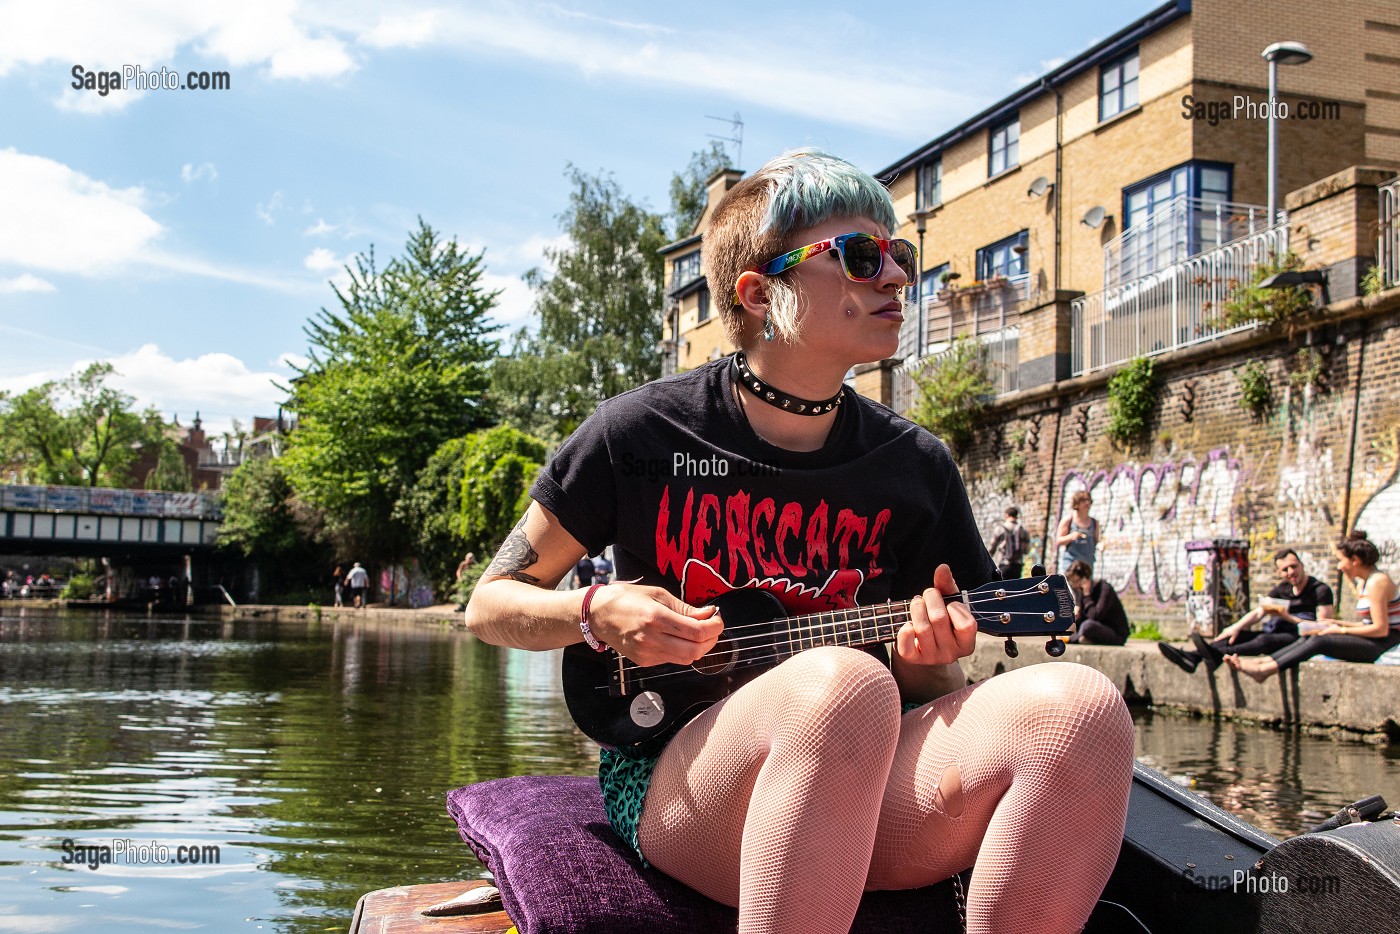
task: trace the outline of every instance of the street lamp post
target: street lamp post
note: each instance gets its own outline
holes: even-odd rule
[[[1271,44],[1261,54],[1269,64],[1268,80],[1267,149],[1267,216],[1270,227],[1277,221],[1277,68],[1279,64],[1290,65],[1303,65],[1312,59],[1312,54],[1301,42],[1285,41]]]
[[[924,265],[924,238],[927,228],[927,221],[937,210],[924,208],[911,213],[908,218],[915,223],[918,237],[918,274],[915,285],[917,325],[916,330],[917,347],[915,357],[917,359],[922,356],[926,345],[924,332],[925,318],[923,305],[922,288]]]

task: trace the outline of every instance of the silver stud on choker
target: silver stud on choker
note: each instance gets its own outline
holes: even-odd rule
[[[819,416],[831,412],[842,403],[843,391],[828,399],[817,401],[802,399],[783,392],[768,384],[754,374],[748,364],[743,352],[736,352],[733,359],[734,379],[761,400],[780,409],[802,415]]]

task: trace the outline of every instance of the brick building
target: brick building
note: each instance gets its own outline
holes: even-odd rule
[[[921,273],[897,358],[859,368],[855,388],[904,412],[909,406],[913,374],[936,359],[954,336],[976,337],[999,390],[980,436],[962,458],[978,517],[988,526],[1010,502],[1019,503],[1039,554],[1074,489],[1090,488],[1106,532],[1099,570],[1122,591],[1131,614],[1181,621],[1187,541],[1227,537],[1249,541],[1255,593],[1269,583],[1271,550],[1281,542],[1297,545],[1318,577],[1331,572],[1331,542],[1347,527],[1366,527],[1391,553],[1400,552],[1400,485],[1392,517],[1388,490],[1400,473],[1400,402],[1391,373],[1400,368],[1399,184],[1400,138],[1400,9],[1370,0],[1339,0],[1323,8],[1298,0],[1176,0],[1157,9],[876,173],[889,185],[904,226],[896,233],[920,244]],[[729,351],[699,267],[706,214],[690,236],[666,247],[665,366],[687,368]],[[1257,268],[1291,254],[1328,278],[1316,312],[1285,328],[1223,324],[1219,310]],[[1149,435],[1127,448],[1107,439],[1106,381],[1125,361],[1144,354],[1158,361],[1158,400]],[[1277,66],[1277,113],[1278,216],[1267,216],[1268,47],[1285,39],[1305,43],[1310,62]],[[1273,400],[1261,413],[1241,408],[1239,371],[1256,360],[1265,368]],[[710,180],[711,204],[740,178],[731,170]]]

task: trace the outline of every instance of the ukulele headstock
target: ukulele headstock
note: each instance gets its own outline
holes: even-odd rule
[[[1046,642],[1047,653],[1057,657],[1063,654],[1066,645],[1059,637],[1072,631],[1074,623],[1074,602],[1067,582],[1062,575],[1056,574],[993,582],[963,593],[964,603],[971,610],[980,632],[1006,638],[1006,652],[1013,658],[1019,653],[1012,637],[1042,635],[1053,637]]]

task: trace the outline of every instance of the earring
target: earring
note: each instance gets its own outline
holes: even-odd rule
[[[771,312],[766,310],[765,315],[763,332],[762,332],[764,340],[770,342],[774,339],[776,332],[775,328],[771,319]]]

